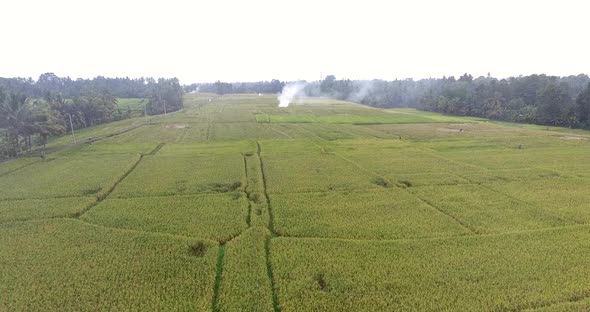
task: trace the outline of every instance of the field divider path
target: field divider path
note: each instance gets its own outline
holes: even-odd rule
[[[180,238],[194,241],[195,237],[191,237],[180,234],[175,234],[163,232],[148,231],[135,229],[114,227],[101,224],[93,223],[86,220],[80,218],[76,218],[76,220],[90,226],[93,226],[104,229],[122,231],[132,233],[152,235],[160,236],[165,237]],[[61,217],[56,217],[37,219],[18,221],[16,222],[23,222],[43,220],[68,219],[72,218],[65,217]],[[216,241],[210,239],[206,239],[214,242]]]
[[[492,172],[491,170],[485,167],[471,164],[451,159],[438,155],[436,151],[432,149],[423,147],[418,149],[422,150],[426,155],[427,155],[446,161],[460,165],[464,166],[477,168],[482,169],[487,172]],[[468,177],[464,175],[460,175],[456,175],[468,181],[472,184],[476,184],[478,185],[483,183],[479,183],[472,180]]]
[[[208,117],[207,122],[208,126],[207,124],[206,135],[206,141],[210,141],[211,131],[211,121],[209,115]]]
[[[333,152],[324,152],[328,154],[332,154],[346,161],[365,172],[376,177],[381,179],[391,186],[400,186],[396,184],[391,182],[390,180],[374,171],[364,167],[360,165],[356,162],[345,157],[338,153],[331,151]]]
[[[313,136],[320,140],[321,141],[326,142],[329,140],[325,140],[327,139],[321,137],[315,133],[309,130],[304,127],[301,127],[299,128],[309,133]],[[325,151],[323,146],[319,144],[313,139],[309,139],[311,142],[320,148],[320,150]]]
[[[457,217],[442,209],[430,202],[419,197],[415,195],[410,192],[406,191],[406,192],[410,194],[415,198],[442,214],[452,219],[457,223],[474,234],[479,235],[482,233],[470,225],[466,223]]]
[[[460,234],[445,236],[430,236],[407,238],[388,238],[384,239],[378,238],[373,239],[371,238],[357,238],[335,237],[322,237],[300,236],[292,236],[284,235],[280,237],[292,240],[325,240],[334,241],[351,242],[374,243],[384,243],[407,242],[422,242],[446,240],[460,239],[478,237],[497,237],[520,234],[530,234],[539,233],[569,228],[579,228],[586,227],[590,229],[590,225],[586,224],[573,224],[557,227],[548,227],[536,229],[511,231],[495,233],[482,233]]]
[[[260,164],[261,175],[262,175],[263,192],[266,199],[269,216],[269,222],[268,227],[271,235],[265,242],[265,248],[266,264],[268,277],[270,281],[272,293],[272,301],[274,312],[280,312],[280,308],[278,300],[278,295],[275,282],[272,268],[272,264],[270,256],[270,247],[271,239],[275,237],[279,236],[274,230],[274,219],[271,204],[270,198],[268,194],[267,187],[266,176],[264,170],[263,160],[261,155],[262,151],[259,141],[257,141],[257,153]]]
[[[269,215],[269,222],[268,227],[270,231],[273,236],[280,236],[274,229],[274,218],[272,209],[271,202],[267,189],[267,184],[266,173],[265,175],[263,160],[261,155],[262,151],[259,141],[256,141],[257,147],[257,153],[260,164],[260,168],[262,179],[263,189],[263,193],[267,203],[267,207]]]
[[[571,295],[563,300],[559,301],[539,303],[538,304],[534,303],[526,307],[519,306],[509,309],[509,311],[516,311],[533,312],[538,311],[542,309],[563,304],[579,302],[590,298],[590,290],[585,290],[580,293]],[[562,310],[565,311],[567,310]]]
[[[286,133],[274,128],[275,127],[271,127],[271,123],[268,123],[267,125],[267,129],[268,129],[277,133],[286,137],[287,138],[291,139],[294,138]]]
[[[466,223],[455,216],[441,209],[440,208],[408,191],[404,187],[400,187],[397,183],[395,184],[390,181],[385,177],[380,175],[372,170],[365,168],[357,163],[335,152],[329,152],[354,165],[360,169],[373,175],[381,179],[387,183],[392,186],[396,186],[401,189],[402,189],[408,194],[427,205],[436,211],[450,218],[460,225],[464,228],[475,234],[481,234],[476,229]]]
[[[36,164],[44,160],[40,158],[37,160],[32,162],[11,170],[9,170],[1,174],[0,173],[0,177],[20,170],[30,166],[34,164]],[[11,159],[11,160],[15,160],[19,158],[13,158],[15,159]],[[10,161],[9,159],[8,161]],[[1,161],[0,163],[2,163]]]
[[[545,214],[563,222],[572,222],[576,224],[581,225],[585,224],[585,223],[575,220],[567,219],[553,214],[539,208],[535,205],[533,204],[513,196],[492,188],[483,182],[480,186],[495,193],[506,197],[519,203],[534,209],[540,213]]]
[[[182,143],[184,140],[188,132],[189,127],[185,127],[183,130],[183,131],[175,141],[175,143]]]
[[[272,236],[265,240],[265,251],[267,271],[268,277],[270,281],[272,293],[272,303],[274,312],[280,312],[280,307],[278,299],[278,293],[276,287],[276,285],[272,268],[272,264],[270,256],[270,247]]]
[[[225,254],[225,243],[219,245],[217,261],[216,268],[216,273],[215,277],[213,294],[212,303],[212,312],[216,312],[220,311],[219,306],[219,299],[222,280],[223,270],[223,262]]]
[[[252,204],[250,198],[250,191],[248,190],[249,186],[248,175],[247,161],[246,157],[247,156],[242,153],[243,162],[244,164],[245,184],[242,188],[242,191],[245,195],[248,202],[248,211],[246,219],[246,222],[249,229],[251,226],[251,220]]]
[[[145,156],[152,156],[156,154],[164,145],[164,143],[159,143],[153,150],[146,154],[140,154],[138,159],[120,178],[116,180],[106,192],[97,195],[97,200],[93,203],[78,212],[73,214],[72,217],[78,219],[84,214],[99,204],[110,195],[121,182],[134,171],[141,162]]]
[[[484,182],[479,183],[471,180],[465,175],[458,175],[472,184],[480,186],[495,193],[506,197],[524,205],[534,209],[540,213],[544,214],[551,217],[564,222],[572,222],[578,224],[584,224],[584,223],[574,220],[567,219],[554,215],[543,210],[539,208],[533,204],[523,200],[494,189],[490,187]],[[443,160],[455,163],[460,165],[473,167],[482,169],[488,172],[494,172],[486,167],[471,164],[447,158],[436,154],[436,151],[430,149],[426,149],[432,152],[425,152],[429,155]],[[550,170],[553,171],[560,173],[554,170]]]

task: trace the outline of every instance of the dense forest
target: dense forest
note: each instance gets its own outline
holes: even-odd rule
[[[230,83],[218,81],[214,83],[195,83],[184,87],[185,92],[201,92],[221,94],[230,94],[253,93],[280,93],[285,84],[286,83],[275,79],[270,81],[248,82],[238,82]]]
[[[51,73],[41,74],[37,81],[27,78],[0,78],[0,158],[13,157],[24,151],[30,151],[34,145],[45,145],[50,136],[63,134],[69,128],[77,129],[92,126],[126,117],[117,106],[117,98],[147,98],[145,110],[148,115],[158,114],[175,111],[183,108],[183,90],[177,78],[165,79],[141,78],[137,79],[123,78],[105,78],[100,76],[92,79],[81,79],[73,80],[68,77],[63,78]]]
[[[522,76],[499,79],[490,76],[474,78],[467,73],[456,79],[452,77],[444,77],[440,79],[406,80],[384,81],[380,80],[366,81],[338,80],[333,76],[327,76],[323,81],[305,84],[306,95],[323,95],[357,102],[377,107],[414,107],[426,110],[461,116],[474,116],[506,121],[531,123],[558,126],[590,128],[590,78],[586,75],[561,77],[541,75]]]
[[[454,115],[483,117],[498,120],[570,127],[590,128],[590,78],[584,74],[573,76],[561,77],[542,75],[531,75],[498,79],[490,76],[474,78],[471,74],[464,74],[458,78],[448,77],[417,80],[410,79],[389,81],[381,80],[358,80],[338,79],[330,74],[324,80],[311,82],[301,81],[291,83],[301,83],[304,95],[331,97],[383,108],[400,107],[411,107]],[[219,82],[185,86],[185,91],[190,92],[198,91],[222,94],[235,93],[279,93],[286,83],[276,80],[268,82],[234,83]]]

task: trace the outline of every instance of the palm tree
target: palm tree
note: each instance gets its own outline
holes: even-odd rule
[[[50,134],[63,132],[64,128],[57,124],[45,105],[39,101],[28,99],[26,96],[18,94],[9,94],[7,95],[0,91],[0,128],[6,129],[6,137],[9,148],[7,152],[8,156],[17,156],[22,150],[23,142],[30,152],[32,149],[33,136],[38,135],[41,139],[44,146]],[[44,155],[44,149],[41,154]]]

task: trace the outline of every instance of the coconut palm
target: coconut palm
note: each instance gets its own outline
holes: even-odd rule
[[[17,156],[23,149],[23,145],[30,151],[32,148],[34,135],[38,135],[44,146],[50,134],[63,132],[64,128],[56,123],[54,119],[47,109],[46,105],[39,101],[28,99],[26,96],[17,94],[5,94],[0,91],[0,128],[4,128],[9,148],[7,152],[8,156]]]

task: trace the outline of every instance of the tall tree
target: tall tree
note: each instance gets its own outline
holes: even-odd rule
[[[579,122],[586,126],[590,126],[590,83],[588,83],[587,87],[577,96],[576,101],[576,116]]]
[[[6,133],[6,138],[9,148],[5,153],[10,157],[16,156],[25,148],[31,150],[33,143],[32,139],[34,135],[39,135],[43,143],[45,143],[49,135],[62,132],[65,129],[55,123],[53,118],[42,103],[38,101],[32,101],[23,95],[17,94],[5,94],[0,91],[0,128],[4,128]]]
[[[544,89],[541,94],[540,98],[538,114],[538,120],[542,123],[548,125],[563,125],[567,123],[567,118],[566,114],[568,110],[568,106],[571,104],[571,100],[565,90],[559,85],[555,83],[549,83]]]

